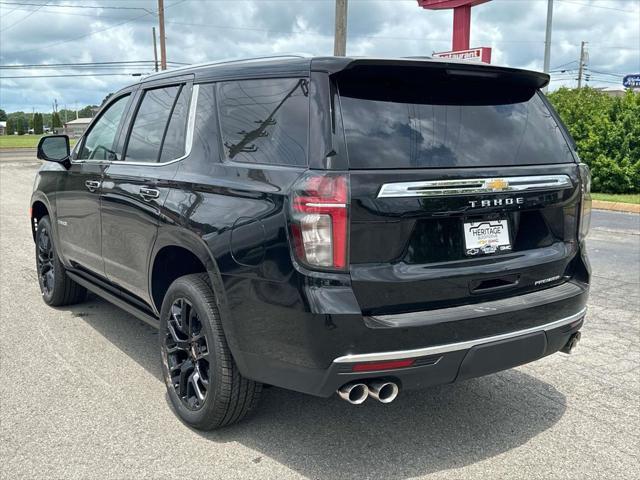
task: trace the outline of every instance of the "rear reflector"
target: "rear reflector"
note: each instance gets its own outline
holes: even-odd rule
[[[356,364],[352,366],[352,372],[368,372],[373,371],[394,369],[410,367],[415,363],[415,359],[405,359],[401,360],[396,360],[375,362],[363,363]]]

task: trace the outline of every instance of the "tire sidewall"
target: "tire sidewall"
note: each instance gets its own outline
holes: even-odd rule
[[[215,410],[220,390],[220,380],[222,373],[216,345],[212,323],[216,321],[217,312],[212,310],[203,296],[203,292],[192,282],[184,278],[179,278],[170,287],[165,296],[161,310],[159,338],[163,377],[171,403],[178,414],[189,425],[197,427],[209,422]],[[172,384],[167,363],[166,345],[165,340],[167,333],[167,327],[172,304],[179,298],[184,298],[188,300],[197,313],[204,330],[209,354],[209,387],[203,406],[197,410],[191,410],[184,405]]]
[[[36,233],[35,251],[36,269],[39,286],[43,299],[47,304],[51,304],[57,292],[60,288],[60,279],[62,272],[60,268],[60,263],[56,251],[51,223],[49,216],[43,216],[38,222],[38,227]],[[54,272],[54,286],[49,295],[45,293],[38,263],[38,245],[40,237],[45,230],[48,233],[50,242],[52,243],[53,255],[52,263]]]

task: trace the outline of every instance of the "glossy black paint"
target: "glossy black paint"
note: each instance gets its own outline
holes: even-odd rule
[[[180,266],[156,261],[176,246],[196,256],[211,277],[229,346],[242,374],[253,379],[317,395],[329,395],[339,386],[353,377],[336,371],[331,361],[345,354],[411,349],[481,337],[541,325],[575,313],[586,305],[590,268],[576,237],[580,181],[575,163],[529,167],[351,172],[351,265],[349,274],[311,271],[296,262],[288,237],[289,192],[295,182],[307,169],[347,171],[348,165],[335,90],[327,74],[358,64],[359,60],[323,58],[270,60],[199,68],[179,74],[163,73],[124,91],[132,93],[115,148],[122,152],[135,107],[145,88],[179,83],[199,85],[200,99],[210,98],[211,104],[198,104],[192,149],[185,157],[163,165],[73,160],[67,168],[59,164],[45,164],[36,178],[31,205],[42,204],[53,220],[55,241],[64,265],[87,285],[97,285],[103,294],[153,324],[161,306],[153,273],[175,271]],[[310,111],[308,167],[288,167],[240,163],[224,159],[212,82],[237,78],[308,78]],[[573,189],[549,195],[527,194],[525,204],[514,208],[467,211],[465,198],[382,200],[374,198],[382,182],[541,174],[562,173],[571,176]],[[542,216],[546,234],[511,253],[484,259],[457,258],[455,251],[438,263],[419,249],[434,222],[486,215],[506,215],[514,225],[529,213]],[[531,290],[535,280],[556,275],[583,284],[584,294],[521,312],[416,328],[375,329],[365,326],[366,315],[430,309],[511,296]],[[466,352],[450,354],[438,374],[428,367],[395,374],[416,386],[453,381]],[[516,289],[472,296],[468,284],[514,272],[522,276]],[[515,81],[545,83],[542,75],[495,68],[496,75],[514,75]],[[159,197],[150,199],[140,195],[140,188],[157,189]],[[84,185],[87,180],[100,181],[100,188],[92,192]],[[549,342],[544,354],[559,350],[564,344]],[[437,67],[478,68],[438,62]],[[419,61],[397,60],[394,65]]]

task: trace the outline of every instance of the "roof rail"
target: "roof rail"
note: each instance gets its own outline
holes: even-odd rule
[[[241,63],[283,58],[308,58],[314,56],[308,53],[291,53],[287,54],[283,54],[266,56],[252,57],[240,57],[220,60],[189,65],[169,70],[166,70],[150,74],[141,80],[147,80],[169,73],[173,73],[218,65],[236,63]]]

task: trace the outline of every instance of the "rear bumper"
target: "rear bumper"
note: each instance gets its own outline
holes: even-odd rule
[[[586,310],[584,306],[573,314],[535,327],[469,340],[414,349],[371,352],[362,354],[348,354],[335,358],[327,369],[317,369],[294,365],[276,359],[254,354],[243,355],[242,367],[251,377],[262,382],[313,395],[327,397],[331,395],[341,386],[349,382],[377,378],[393,379],[404,389],[416,389],[463,380],[496,372],[531,362],[561,350],[583,325]],[[373,372],[352,372],[355,364],[409,358],[416,359],[411,367],[391,370],[377,370]]]
[[[363,315],[350,285],[336,281],[315,282],[307,275],[286,284],[265,283],[258,280],[233,278],[226,286],[231,310],[224,326],[232,353],[241,372],[245,377],[268,384],[318,396],[330,396],[342,385],[355,379],[392,378],[408,389],[442,384],[506,369],[532,361],[560,350],[582,326],[589,291],[588,272],[559,285],[521,295],[474,304],[395,315]],[[353,372],[353,364],[407,358],[416,359],[411,366],[402,369]]]
[[[329,395],[347,382],[375,377],[393,378],[406,389],[413,389],[454,382],[493,373],[531,362],[558,351],[568,343],[572,335],[579,331],[583,324],[586,308],[573,315],[538,327],[496,336],[414,350],[343,356],[335,360],[328,372],[319,394],[323,396]],[[369,373],[353,373],[352,368],[355,364],[407,358],[416,358],[413,367]]]
[[[385,352],[379,352],[364,354],[353,354],[340,357],[334,360],[333,364],[351,365],[366,362],[376,362],[412,358],[417,358],[437,356],[458,351],[467,351],[473,348],[497,342],[506,342],[533,334],[537,334],[541,332],[556,331],[561,328],[582,321],[586,313],[586,308],[582,308],[579,312],[569,316],[537,327],[533,327],[502,334],[459,342],[416,349]]]

